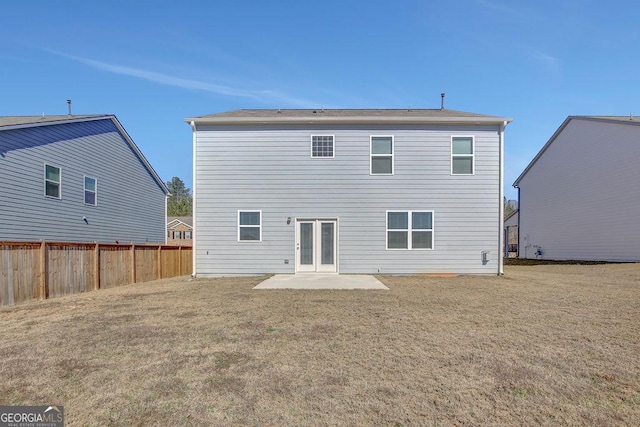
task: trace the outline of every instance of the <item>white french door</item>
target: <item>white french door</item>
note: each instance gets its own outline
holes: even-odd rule
[[[337,272],[337,220],[325,220],[315,219],[313,220],[298,220],[296,224],[296,272]]]

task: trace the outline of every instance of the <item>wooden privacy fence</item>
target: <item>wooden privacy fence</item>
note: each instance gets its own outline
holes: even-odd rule
[[[192,264],[192,247],[160,245],[130,245],[90,243],[41,242],[0,242],[0,306],[12,305],[21,302],[36,299],[43,299],[81,292],[191,274]]]

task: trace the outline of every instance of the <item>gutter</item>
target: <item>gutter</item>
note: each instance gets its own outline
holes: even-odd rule
[[[185,119],[186,122],[191,124],[196,123],[199,125],[240,125],[295,124],[427,124],[432,125],[443,124],[450,125],[454,124],[467,125],[485,125],[494,124],[503,126],[513,120],[493,117],[441,117],[437,118],[423,117],[408,117],[392,116],[388,117],[374,116],[348,117],[325,116],[309,117],[294,117],[288,116],[276,117],[266,116],[264,117],[198,117]]]
[[[503,186],[504,176],[504,131],[508,123],[506,120],[500,125],[499,138],[499,219],[499,227],[498,234],[499,232],[498,269],[498,275],[504,275],[504,261],[503,257],[505,244],[504,239],[504,190]]]

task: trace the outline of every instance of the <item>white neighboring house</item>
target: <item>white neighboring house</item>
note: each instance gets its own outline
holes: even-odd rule
[[[442,109],[392,110],[385,109],[345,110],[313,110],[240,110],[184,119],[193,129],[194,165],[194,274],[198,276],[242,275],[272,273],[441,273],[502,274],[503,158],[504,129],[511,119]]]
[[[638,223],[640,207],[640,119],[629,116],[569,116],[513,184],[519,191],[519,256],[525,258],[536,258],[564,260],[640,261],[640,227]]]

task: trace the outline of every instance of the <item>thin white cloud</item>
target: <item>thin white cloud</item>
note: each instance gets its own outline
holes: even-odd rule
[[[243,89],[220,84],[172,76],[152,71],[124,66],[75,56],[53,51],[48,51],[58,56],[64,57],[91,67],[97,69],[116,74],[124,75],[138,78],[160,84],[194,90],[198,90],[220,95],[253,99],[265,103],[280,103],[293,106],[310,108],[318,105],[308,100],[293,97],[275,90],[265,89]]]
[[[528,54],[532,60],[540,65],[544,69],[548,71],[553,73],[557,76],[561,74],[562,68],[561,60],[556,57],[543,52],[537,49],[533,48],[529,52]]]

